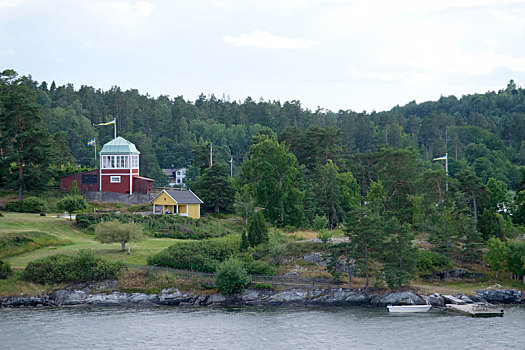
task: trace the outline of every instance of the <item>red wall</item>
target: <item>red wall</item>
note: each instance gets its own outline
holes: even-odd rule
[[[121,179],[121,183],[111,183],[110,180],[111,175],[106,175],[102,174],[101,179],[102,177],[102,192],[114,192],[121,193],[125,194],[130,192],[130,181],[129,170],[127,175],[121,174],[123,175],[118,175]]]
[[[79,190],[83,193],[94,191],[98,191],[99,187],[98,183],[96,184],[82,184],[82,175],[94,174],[98,174],[98,169],[89,171],[68,175],[60,177],[60,190],[64,191],[68,191],[72,185],[76,179]]]

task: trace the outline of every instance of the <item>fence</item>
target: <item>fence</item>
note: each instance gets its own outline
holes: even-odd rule
[[[323,287],[339,287],[343,285],[330,278],[323,278],[319,277],[315,278],[285,276],[249,275],[252,285],[259,283],[270,284],[277,286],[300,287],[314,287],[318,286]],[[189,270],[182,270],[166,267],[147,265],[140,265],[126,264],[128,268],[138,269],[150,271],[166,271],[178,278],[187,280],[198,281],[203,284],[214,285],[215,273],[210,273],[200,272]]]

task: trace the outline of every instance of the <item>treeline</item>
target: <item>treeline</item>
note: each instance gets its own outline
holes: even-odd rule
[[[141,170],[144,175],[163,182],[162,168],[189,166],[195,161],[194,149],[212,142],[218,161],[228,162],[232,158],[236,174],[245,159],[253,136],[266,127],[276,135],[294,136],[298,131],[305,133],[310,127],[333,128],[339,135],[344,155],[378,150],[383,145],[401,148],[414,147],[424,161],[447,153],[455,160],[473,167],[473,171],[486,182],[490,176],[505,182],[512,189],[522,177],[515,165],[525,164],[525,90],[517,87],[512,80],[504,90],[465,96],[459,99],[453,96],[440,98],[437,102],[412,103],[384,112],[359,113],[350,110],[334,112],[319,108],[315,111],[303,108],[299,101],[255,101],[249,97],[242,101],[231,101],[227,98],[201,95],[195,102],[186,100],[181,96],[173,98],[166,96],[153,97],[141,94],[135,89],[123,91],[116,86],[107,91],[83,85],[77,90],[70,84],[57,87],[55,83],[37,82],[28,77],[20,78],[12,71],[4,71],[1,86],[9,86],[17,80],[24,80],[24,85],[31,91],[40,110],[40,116],[55,144],[66,145],[55,158],[89,167],[96,166],[93,148],[85,146],[87,141],[96,137],[99,148],[114,137],[112,126],[94,128],[93,124],[116,119],[118,134],[135,143],[141,152]]]

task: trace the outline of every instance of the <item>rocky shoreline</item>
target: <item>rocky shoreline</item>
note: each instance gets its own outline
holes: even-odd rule
[[[429,295],[417,295],[411,292],[396,292],[383,294],[369,290],[332,289],[314,288],[297,288],[281,291],[267,291],[248,289],[242,294],[227,296],[218,293],[210,294],[188,294],[182,293],[177,289],[166,289],[157,294],[131,293],[116,291],[108,292],[100,291],[101,286],[87,286],[74,288],[58,290],[36,297],[15,296],[0,299],[0,307],[34,307],[53,306],[57,307],[76,306],[153,306],[157,305],[180,306],[322,306],[368,306],[383,307],[387,305],[419,305],[429,303],[434,306],[445,307],[445,300],[442,295],[436,293]],[[523,304],[522,292],[517,290],[504,290],[488,289],[476,291],[475,296],[455,295],[468,303],[477,302],[488,302],[492,304]],[[104,285],[102,289],[108,288]]]

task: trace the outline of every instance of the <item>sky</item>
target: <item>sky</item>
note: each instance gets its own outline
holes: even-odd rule
[[[457,96],[504,89],[512,78],[519,87],[525,85],[525,0],[238,0],[151,0],[147,1],[79,0],[0,0],[0,70],[13,69],[40,82],[72,83],[76,89],[86,85],[105,90],[118,85],[122,90],[137,89],[141,94],[177,96],[193,101],[201,94],[242,101],[246,98],[283,101],[299,100],[303,107],[315,110],[319,107],[327,110],[382,111],[414,101],[418,103],[452,95]]]

